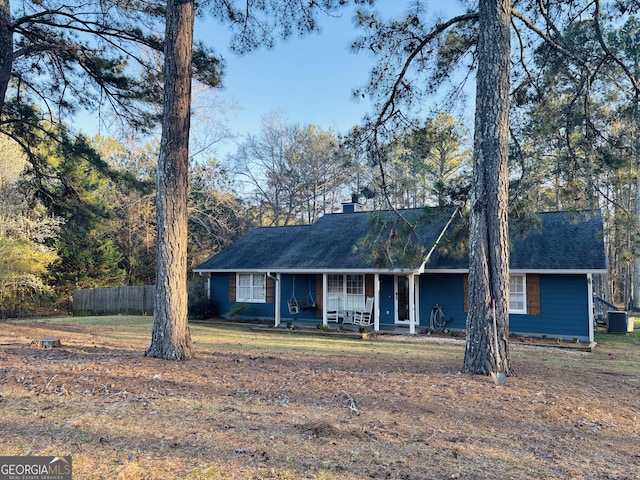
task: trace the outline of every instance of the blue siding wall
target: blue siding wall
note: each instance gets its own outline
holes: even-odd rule
[[[210,299],[217,307],[218,315],[224,316],[230,309],[233,303],[229,301],[229,274],[225,273],[220,274],[211,274],[209,281],[210,289]]]
[[[511,333],[542,335],[557,337],[588,339],[589,331],[588,298],[588,281],[586,275],[540,275],[541,314],[539,316],[510,314],[510,329]],[[437,304],[443,308],[447,322],[447,328],[465,330],[467,314],[464,310],[464,287],[462,274],[442,274],[428,273],[420,276],[420,326],[429,328],[431,310]],[[321,320],[321,310],[317,308],[303,311],[297,314],[289,314],[287,302],[292,296],[294,288],[293,275],[281,275],[281,312],[283,321],[299,319]],[[229,273],[211,275],[211,300],[216,304],[221,315],[225,317],[236,302],[229,301]],[[393,275],[381,275],[380,308],[380,323],[390,325],[394,323],[394,296]],[[316,275],[296,275],[295,280],[295,297],[318,301],[316,297]],[[250,303],[248,308],[241,316],[252,318],[275,318],[275,304]]]
[[[542,335],[553,337],[578,338],[582,340],[589,339],[588,282],[586,275],[540,275],[540,294],[541,314],[536,316],[515,314],[510,315],[510,329],[511,333]],[[462,274],[423,274],[420,279],[420,326],[429,327],[431,310],[437,303],[443,308],[448,328],[465,330],[467,314],[464,310],[464,282]]]
[[[560,337],[588,339],[589,333],[588,288],[588,280],[586,275],[540,275],[541,312],[540,316],[522,315],[510,315],[510,331],[514,333],[546,335],[552,337]]]
[[[223,273],[219,274],[212,274],[210,280],[211,296],[211,300],[217,304],[220,316],[226,317],[231,309],[237,303],[234,301],[229,301],[229,273]],[[254,303],[244,303],[249,307],[240,314],[241,317],[260,318],[273,318],[275,314],[274,304]]]
[[[316,294],[316,275],[296,275],[294,284],[293,275],[281,275],[281,316],[283,320],[298,319],[320,319],[321,312],[318,308],[305,310],[295,314],[289,314],[288,302],[295,293],[295,298],[299,299],[303,298],[310,302],[317,303]],[[219,315],[226,316],[236,302],[229,300],[229,273],[212,274],[210,282],[211,290],[211,299],[218,306]],[[240,317],[259,318],[275,318],[275,304],[255,303],[245,303],[249,307],[241,313]]]
[[[431,311],[436,304],[442,307],[447,321],[446,328],[449,328],[462,330],[466,329],[466,321],[467,315],[464,311],[464,287],[462,274],[442,274],[428,273],[420,276],[420,326],[429,328],[430,324]]]
[[[304,299],[311,303],[318,303],[316,296],[316,275],[285,275],[281,275],[281,315],[282,319],[317,319],[320,323],[322,313],[321,309],[317,308],[304,310],[294,314],[289,314],[288,302],[291,298]],[[275,307],[271,306],[274,308],[271,316],[275,316]]]

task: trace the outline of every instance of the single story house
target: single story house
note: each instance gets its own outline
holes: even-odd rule
[[[238,303],[243,305],[243,317],[273,319],[277,327],[280,323],[303,320],[320,323],[350,319],[353,312],[372,305],[371,325],[374,330],[403,325],[412,334],[428,328],[466,329],[468,274],[468,219],[456,208],[424,208],[393,211],[359,211],[357,204],[344,204],[342,213],[327,214],[311,225],[256,228],[193,270],[207,276],[210,298],[221,312],[230,312]],[[607,272],[602,220],[599,210],[588,211],[538,213],[526,222],[510,222],[510,331],[518,334],[593,341],[593,310],[592,275]]]

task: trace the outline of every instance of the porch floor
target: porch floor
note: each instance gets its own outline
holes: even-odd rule
[[[279,328],[306,328],[316,328],[323,323],[321,319],[297,319],[295,320],[283,320],[279,326]],[[384,332],[389,332],[397,334],[403,334],[410,335],[409,325],[380,324],[379,331]],[[358,332],[360,328],[358,325],[329,322],[328,325],[329,330],[336,331],[353,331]],[[416,334],[425,333],[428,329],[424,326],[416,326]],[[373,325],[364,327],[365,331],[374,331]]]

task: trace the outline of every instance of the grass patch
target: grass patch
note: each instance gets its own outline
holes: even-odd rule
[[[391,357],[426,358],[460,358],[461,352],[459,345],[443,344],[433,344],[426,350],[423,344],[403,341],[407,337],[399,336],[388,336],[388,341],[364,340],[357,334],[328,334],[322,330],[312,329],[302,329],[292,330],[281,328],[265,328],[249,323],[215,322],[205,323],[198,322],[189,324],[193,343],[197,348],[227,352],[245,352],[254,353],[265,352],[291,354],[337,354],[350,357],[359,357],[372,355],[387,355]],[[70,318],[66,317],[39,319],[36,324],[47,325],[54,329],[58,326],[63,328],[74,325],[88,327],[87,332],[97,334],[112,341],[120,342],[129,348],[146,349],[151,337],[152,321],[151,317],[118,315],[111,316]]]
[[[625,334],[619,334],[597,333],[595,335],[595,339],[596,343],[602,346],[606,346],[611,345],[620,347],[626,345],[631,345],[640,346],[640,331],[636,331]]]

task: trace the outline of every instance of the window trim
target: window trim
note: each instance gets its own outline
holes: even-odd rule
[[[331,298],[339,305],[338,308],[341,311],[352,311],[360,308],[364,308],[366,297],[366,278],[365,274],[341,273],[328,274],[327,285],[327,296]],[[355,286],[362,289],[362,293],[349,293],[349,289]],[[330,291],[332,285],[336,285],[340,287],[340,292]],[[341,279],[337,282],[332,282],[332,277]],[[354,278],[349,278],[351,276]]]
[[[523,309],[511,309],[511,297],[512,293],[510,288],[509,301],[509,314],[522,314],[527,315],[527,289],[526,274],[510,274],[510,283],[512,278],[517,277],[522,279],[522,297]]]
[[[265,273],[238,272],[240,273],[236,273],[236,302],[249,303],[266,303],[266,296],[267,278]],[[249,287],[251,294],[250,298],[240,298],[240,293],[242,289],[247,287],[241,285],[240,276],[248,275],[250,278],[248,289]],[[261,287],[262,289],[261,294],[261,298],[255,298],[254,295],[255,290]],[[253,278],[260,277],[262,278],[262,285],[257,285]]]

